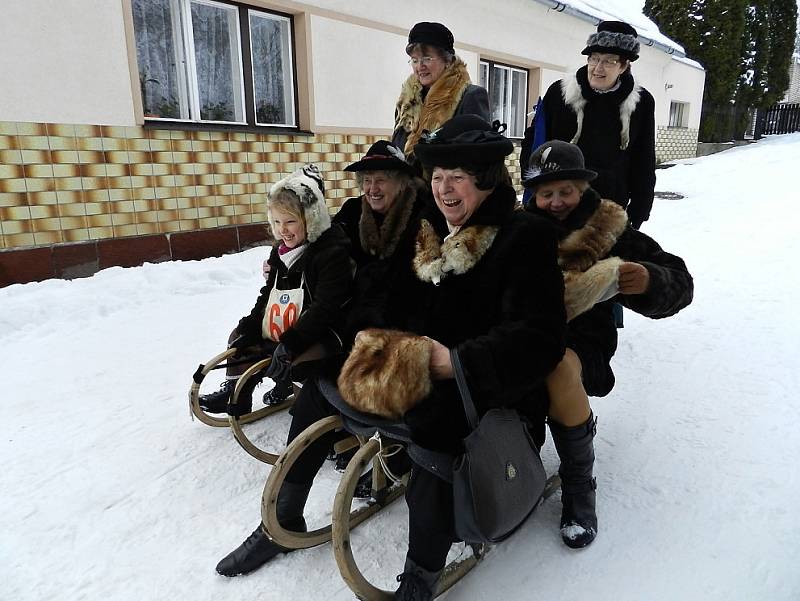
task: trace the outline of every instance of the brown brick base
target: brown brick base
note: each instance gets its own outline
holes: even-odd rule
[[[148,262],[159,262],[173,260],[196,260],[243,250],[271,242],[265,224],[248,224],[193,231],[118,238],[72,244],[57,244],[46,247],[0,250],[0,287],[55,278],[70,279],[89,276],[102,269],[114,266],[132,267]]]

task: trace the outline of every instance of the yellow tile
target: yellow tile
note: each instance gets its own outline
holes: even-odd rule
[[[214,217],[215,213],[213,207],[198,207],[198,218],[209,218]]]
[[[217,227],[218,223],[216,217],[209,217],[205,218],[199,218],[199,228],[210,228]]]
[[[41,192],[29,192],[27,196],[29,206],[40,206],[53,205],[57,204],[57,193],[54,191],[43,191]]]
[[[11,207],[6,207],[0,208],[0,218],[4,221],[21,221],[30,220],[31,216],[29,206],[13,206]]]
[[[192,231],[196,230],[200,228],[200,219],[179,219],[179,225],[182,231]]]
[[[64,178],[79,177],[81,169],[79,165],[75,164],[54,164],[52,167],[52,173],[55,178]]]
[[[155,187],[155,198],[160,199],[166,199],[175,196],[175,187]]]
[[[102,137],[102,147],[101,149],[105,152],[116,151],[126,151],[127,147],[126,140],[122,138],[110,137]]]
[[[86,241],[90,240],[88,228],[76,228],[74,229],[64,229],[63,232],[64,242],[75,242]]]
[[[154,196],[152,177],[144,176],[131,176],[130,180],[131,182],[131,189],[139,191],[135,193],[142,197],[153,198]]]
[[[75,127],[75,133],[76,137],[81,138],[85,138],[94,137],[98,138],[102,137],[102,131],[101,126],[97,125],[92,125],[77,124]]]
[[[82,217],[86,215],[86,211],[84,203],[60,203],[58,206],[59,213],[62,218],[69,217]]]
[[[109,200],[113,202],[132,202],[133,198],[133,193],[131,189],[109,189]]]
[[[64,242],[62,230],[59,229],[55,231],[34,232],[35,245],[40,245],[60,243]]]
[[[129,190],[133,187],[132,180],[130,176],[123,176],[121,177],[108,177],[108,184],[111,189],[122,190]]]
[[[132,176],[151,176],[153,173],[153,165],[149,163],[141,163],[137,164],[131,164],[130,171]]]
[[[87,215],[87,223],[90,228],[95,227],[110,227],[112,224],[112,216],[109,214],[95,214],[93,215]]]
[[[119,201],[115,201],[111,200],[111,210],[112,214],[132,213],[135,212],[134,201],[130,200]]]
[[[186,220],[191,219],[195,220],[199,217],[199,213],[197,208],[187,208],[183,209],[178,209],[178,216],[180,220]]]
[[[57,190],[56,194],[59,204],[81,204],[82,207],[83,199],[83,192],[79,190],[74,190],[70,191],[64,190]]]
[[[23,164],[22,154],[20,150],[0,150],[0,164]]]
[[[98,189],[100,190],[85,191],[84,198],[87,205],[87,214],[90,214],[89,207],[90,204],[97,204],[106,208],[104,209],[97,209],[103,212],[108,212],[108,208],[109,198],[108,191],[104,189]]]
[[[108,185],[105,177],[83,177],[80,178],[83,190],[94,190],[104,188]]]
[[[138,213],[152,212],[156,205],[156,201],[149,199],[137,199],[133,201],[134,203],[134,210]]]
[[[0,121],[0,135],[16,136],[18,132],[17,131],[17,122],[12,122]]]
[[[47,130],[45,125],[41,123],[19,122],[17,124],[17,133],[21,136],[36,136],[38,137],[47,136]]]
[[[80,162],[79,157],[77,151],[67,150],[59,150],[55,151],[51,151],[51,155],[53,163],[66,164],[76,164]]]
[[[77,149],[80,151],[103,151],[103,139],[100,137],[77,137]]]
[[[114,237],[114,233],[113,228],[109,225],[110,226],[94,227],[89,227],[89,239],[108,239]]]
[[[104,153],[100,150],[79,150],[78,152],[79,162],[82,164],[93,164],[104,163],[106,159]]]
[[[0,179],[0,193],[27,193],[26,180],[22,178],[15,178],[13,179]]]
[[[0,179],[13,179],[24,178],[25,176],[22,165],[12,164],[7,165],[5,164],[0,164]],[[52,169],[51,172],[52,175]]]
[[[136,227],[137,231],[137,235],[144,235],[160,233],[159,232],[157,220],[153,222],[143,223],[137,223]]]
[[[131,212],[127,213],[112,213],[111,215],[112,225],[115,227],[123,225],[128,225],[135,224],[136,222],[135,214]]]
[[[18,138],[16,136],[0,135],[0,150],[19,150]]]
[[[80,166],[80,172],[83,177],[92,178],[105,178],[107,174],[106,163],[96,163],[94,164],[85,164]],[[117,168],[122,166],[116,165]]]
[[[12,248],[16,248],[35,245],[34,233],[16,233],[8,234],[4,225],[3,227],[4,237],[7,247]]]
[[[149,150],[153,152],[168,152],[168,153],[172,151],[172,142],[168,139],[149,139],[149,149],[141,148],[136,150]],[[186,143],[191,143],[187,139]]]
[[[52,178],[28,178],[26,181],[26,187],[28,192],[42,192],[55,191],[55,180]]]
[[[66,231],[67,230],[78,230],[83,229],[87,227],[86,216],[72,216],[66,217],[62,216],[60,220],[62,229]]]
[[[61,222],[57,216],[46,216],[42,218],[32,218],[31,223],[33,231],[35,232],[56,231],[61,229]],[[44,209],[49,207],[36,207],[36,209]]]
[[[64,177],[60,178],[55,178],[56,186],[56,190],[60,190],[72,192],[74,191],[83,190],[83,186],[81,183],[81,178],[77,177]]]
[[[123,177],[129,175],[129,169],[127,165],[113,164],[106,163],[102,165],[106,175],[109,177]]]
[[[113,228],[114,236],[117,237],[133,236],[138,235],[138,226],[135,224],[125,224],[120,226],[114,225]]]
[[[105,158],[107,163],[120,164],[127,164],[131,163],[131,160],[128,151],[109,151],[105,153]]]
[[[152,175],[157,176],[166,176],[171,175],[171,165],[160,163],[153,163],[152,166]]]
[[[0,208],[7,207],[24,206],[27,202],[26,193],[20,193],[0,192]]]
[[[180,140],[191,139],[191,133],[186,131],[174,130],[170,130],[170,139],[175,140]]]

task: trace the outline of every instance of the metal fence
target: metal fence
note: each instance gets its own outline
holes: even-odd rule
[[[767,109],[759,109],[756,121],[756,137],[759,138],[763,135],[792,133],[800,131],[800,103],[781,103]]]

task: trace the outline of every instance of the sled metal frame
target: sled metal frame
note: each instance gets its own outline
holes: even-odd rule
[[[199,404],[199,394],[201,383],[209,372],[214,368],[235,355],[236,349],[231,348],[221,353],[212,358],[204,364],[200,365],[194,376],[189,392],[191,415],[203,423],[213,427],[230,427],[236,440],[243,449],[249,454],[260,461],[272,465],[277,461],[279,455],[260,449],[248,438],[243,430],[242,425],[254,422],[288,408],[293,404],[293,397],[281,404],[262,408],[240,416],[215,417],[202,409]],[[243,373],[238,379],[233,394],[231,404],[236,404],[240,393],[247,380],[270,364],[271,356],[257,362]]]
[[[350,521],[350,507],[360,472],[380,452],[381,444],[377,437],[373,437],[363,445],[349,463],[336,494],[332,518],[332,533],[334,556],[342,578],[360,601],[391,601],[395,599],[394,591],[388,591],[377,588],[367,580],[357,566],[350,541],[350,532],[352,525]],[[479,544],[470,544],[472,555],[464,558],[459,557],[448,563],[442,571],[434,597],[440,596],[462,578],[485,557],[491,546]],[[539,505],[552,495],[560,486],[560,479],[558,475],[553,475],[547,481]]]
[[[262,521],[270,538],[278,544],[289,549],[300,549],[313,547],[332,540],[332,524],[307,532],[298,532],[287,530],[280,525],[277,518],[277,497],[286,475],[308,446],[326,433],[344,427],[340,416],[331,416],[322,419],[311,425],[290,443],[276,461],[267,479],[262,496]],[[349,503],[346,510],[348,527],[353,528],[401,496],[405,490],[405,481],[392,484],[388,483],[374,451],[369,457],[373,462],[373,497],[363,506],[351,511]],[[355,456],[349,463],[342,482],[351,492],[351,500],[361,473],[369,461],[356,465]],[[352,438],[336,444],[340,450],[350,443],[364,443],[363,438],[359,437],[357,442]]]

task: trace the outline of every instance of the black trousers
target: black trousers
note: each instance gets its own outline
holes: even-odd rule
[[[337,411],[329,404],[319,389],[314,378],[310,378],[304,384],[290,411],[292,416],[287,445],[291,442],[307,428],[319,420],[332,415],[336,415]],[[332,445],[341,438],[341,434],[335,431],[331,431],[322,436],[306,448],[286,475],[286,481],[296,484],[310,485],[324,462]]]
[[[440,571],[445,565],[447,555],[452,543],[458,540],[455,533],[453,503],[453,489],[452,484],[414,464],[405,497],[409,510],[409,544],[408,557],[420,566],[430,571]]]

